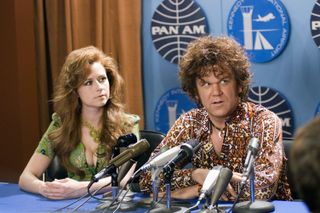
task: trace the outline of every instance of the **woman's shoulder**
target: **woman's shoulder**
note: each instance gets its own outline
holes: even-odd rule
[[[135,124],[139,123],[140,119],[139,115],[127,113],[124,114],[125,120],[126,120],[133,124]]]
[[[52,119],[51,123],[52,125],[57,127],[61,125],[61,118],[58,113],[54,112],[53,114],[52,112],[51,119]]]

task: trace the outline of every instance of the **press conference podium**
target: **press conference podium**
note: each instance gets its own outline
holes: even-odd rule
[[[20,213],[24,212],[29,213],[39,212],[37,213],[49,212],[53,212],[75,201],[75,199],[54,201],[56,200],[50,200],[39,195],[34,194],[22,191],[17,184],[7,183],[0,183],[0,213]],[[309,212],[306,206],[303,202],[299,201],[273,201],[275,208],[275,213],[305,213]],[[96,208],[101,203],[95,199],[91,199],[76,211],[78,212],[103,212],[101,211],[97,211]],[[125,211],[129,213],[138,212],[146,212],[148,208],[140,206],[135,209],[130,211]],[[84,198],[83,200],[60,212],[71,212],[76,207],[83,202]],[[145,198],[144,196],[138,195],[134,197],[133,202],[138,202]],[[200,212],[199,209],[191,212],[193,213]]]

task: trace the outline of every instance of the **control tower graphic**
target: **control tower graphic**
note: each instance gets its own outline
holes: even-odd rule
[[[263,36],[262,32],[270,31],[274,31],[274,29],[265,29],[253,30],[252,27],[253,18],[252,17],[254,7],[252,6],[242,6],[241,8],[240,6],[242,17],[243,15],[243,22],[244,42],[244,48],[248,50],[270,50],[274,49],[267,39]],[[253,47],[253,36],[255,32],[256,34],[255,41]],[[263,16],[262,19],[259,15],[262,21],[263,20]]]

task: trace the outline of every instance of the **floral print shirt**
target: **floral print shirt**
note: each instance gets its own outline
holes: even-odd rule
[[[94,167],[88,164],[86,160],[85,151],[85,147],[81,141],[77,146],[71,153],[69,158],[71,163],[72,164],[85,172],[85,176],[82,180],[91,180],[93,175],[94,175],[100,171],[105,167],[106,167],[108,163],[104,157],[100,155],[97,155],[97,159],[96,166]],[[59,115],[57,113],[53,113],[52,117],[52,121],[49,126],[47,130],[40,141],[36,149],[36,152],[40,153],[47,156],[51,159],[53,159],[55,155],[54,151],[52,147],[52,142],[48,139],[48,135],[53,131],[59,127],[61,123]],[[128,115],[129,119],[133,119],[134,125],[132,132],[139,138],[139,127],[138,123],[140,119],[138,115]],[[76,180],[80,180],[80,176],[77,175],[68,171],[68,177]],[[97,153],[104,153],[104,147],[100,143],[97,149]]]
[[[261,106],[249,102],[245,102],[238,105],[237,109],[227,120],[222,133],[224,137],[221,151],[219,155],[215,152],[213,144],[210,137],[212,130],[209,119],[208,113],[204,108],[194,109],[180,116],[168,133],[166,137],[159,145],[152,156],[161,150],[165,150],[179,145],[190,139],[196,139],[202,144],[199,149],[194,155],[192,159],[192,168],[188,169],[176,169],[173,175],[171,185],[172,190],[197,184],[191,178],[192,169],[196,168],[202,168],[211,169],[215,166],[220,165],[228,168],[235,172],[242,173],[244,163],[247,153],[247,148],[252,135],[260,140],[260,148],[256,157],[254,166],[255,172],[255,198],[265,200],[270,199],[291,200],[291,194],[285,172],[286,168],[286,159],[282,142],[282,124],[280,119],[272,112]],[[141,191],[151,192],[151,172],[145,172],[140,179],[140,187]],[[246,200],[250,198],[249,180],[243,190],[240,200]],[[165,188],[161,177],[160,191],[164,191]],[[238,184],[232,183],[231,184],[238,194]],[[228,199],[232,198],[230,194],[226,192]]]

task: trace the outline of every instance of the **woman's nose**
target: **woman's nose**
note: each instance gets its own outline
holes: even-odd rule
[[[102,90],[103,88],[103,84],[98,81],[96,81],[96,86],[97,90]]]

